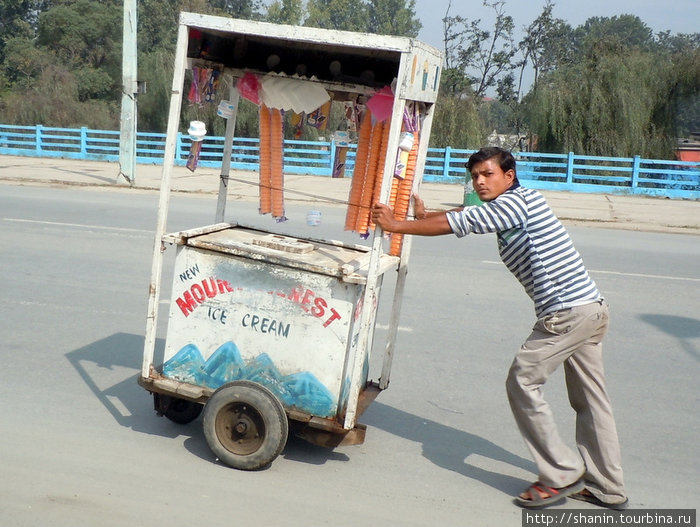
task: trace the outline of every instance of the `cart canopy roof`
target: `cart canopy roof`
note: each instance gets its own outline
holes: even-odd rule
[[[413,58],[413,76],[425,67],[431,69],[431,77],[441,65],[441,52],[417,40],[405,37],[389,36],[267,23],[183,12],[180,16],[180,23],[188,26],[189,32],[187,55],[189,59],[202,59],[220,64],[228,68],[270,74],[297,76],[333,84],[362,86],[376,89],[391,84],[399,77],[402,56]]]

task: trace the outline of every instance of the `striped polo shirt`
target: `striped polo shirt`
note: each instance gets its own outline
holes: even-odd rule
[[[504,263],[520,282],[534,302],[536,315],[540,317],[552,312],[580,305],[584,305],[600,299],[600,295],[594,281],[590,278],[581,258],[564,227],[549,207],[543,195],[535,190],[527,189],[515,184],[497,198],[480,206],[465,207],[462,211],[451,211],[447,213],[447,219],[453,231],[459,238],[471,233],[481,234],[497,232],[500,257]]]

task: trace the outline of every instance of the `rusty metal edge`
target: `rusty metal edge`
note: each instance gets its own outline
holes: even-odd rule
[[[295,435],[317,446],[331,447],[362,444],[365,440],[366,426],[358,422],[353,429],[345,429],[337,420],[319,417],[291,408],[286,410],[288,418],[296,423],[293,427]],[[205,403],[213,394],[215,390],[169,379],[164,377],[153,368],[148,378],[141,376],[137,377],[137,383],[149,392],[173,396],[199,403]],[[358,403],[357,415],[361,416],[382,390],[376,383],[370,382],[361,393]]]
[[[309,416],[298,411],[299,417],[305,416],[309,419],[295,419],[299,422],[295,427],[294,434],[312,444],[319,446],[331,448],[341,446],[358,445],[364,443],[367,426],[358,422],[352,429],[345,429],[338,421]],[[377,383],[369,382],[362,391],[358,400],[357,417],[361,416],[382,390]],[[294,419],[292,412],[288,411],[289,418]]]
[[[193,237],[211,233],[236,227],[237,223],[228,223],[222,222],[197,228],[171,233],[167,233],[163,235],[162,240],[168,243],[172,243],[180,245],[185,245],[190,238]]]
[[[152,371],[151,376],[147,378],[139,376],[137,380],[138,384],[151,393],[156,393],[178,397],[187,400],[200,403],[205,403],[215,391],[205,387],[198,386],[169,379],[161,376],[156,372]]]
[[[295,436],[299,437],[312,444],[323,447],[332,448],[340,446],[358,445],[364,443],[366,432],[366,426],[359,423],[352,429],[346,430],[341,428],[341,432],[336,431],[334,432],[314,428],[309,424],[298,427],[293,432]]]

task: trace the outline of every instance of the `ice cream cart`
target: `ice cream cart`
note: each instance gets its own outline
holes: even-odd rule
[[[152,264],[142,370],[138,383],[153,395],[157,413],[184,424],[202,415],[204,434],[213,453],[226,465],[249,471],[268,465],[281,453],[290,432],[321,446],[362,443],[366,429],[357,418],[388,384],[411,242],[393,235],[389,251],[380,229],[367,224],[372,201],[391,203],[406,216],[410,194],[420,184],[440,75],[442,53],[414,39],[286,26],[181,12]],[[360,233],[357,245],[326,239],[284,235],[275,230],[224,221],[237,104],[241,95],[260,105],[260,211],[284,220],[278,203],[284,195],[280,154],[263,159],[263,135],[279,139],[279,109],[303,106],[305,114],[326,99],[345,103],[356,114],[358,144],[345,228]],[[212,68],[231,81],[225,112],[227,123],[215,223],[177,232],[167,232],[169,197],[187,70]],[[371,379],[369,365],[379,297],[385,273],[396,271],[381,372],[376,381]],[[155,350],[164,260],[167,249],[174,246],[174,269],[162,364],[156,364]]]

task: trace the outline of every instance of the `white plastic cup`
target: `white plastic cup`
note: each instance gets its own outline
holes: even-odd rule
[[[320,225],[321,221],[321,212],[316,210],[309,210],[307,213],[307,225],[312,226],[316,226]]]
[[[414,137],[412,133],[408,132],[402,132],[400,135],[399,149],[403,151],[409,151],[412,149]]]
[[[333,139],[337,147],[348,147],[350,143],[349,135],[347,131],[341,131],[339,130],[333,133]]]
[[[235,105],[231,102],[226,100],[222,100],[219,104],[217,110],[217,115],[224,118],[228,119],[232,117],[235,109]]]

